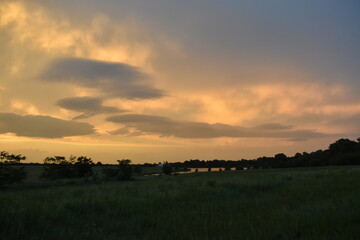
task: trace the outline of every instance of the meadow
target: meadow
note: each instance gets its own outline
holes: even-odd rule
[[[32,166],[29,172],[29,180],[25,184],[12,186],[0,190],[0,239],[115,239],[272,239],[276,240],[291,239],[360,239],[360,166],[252,170],[244,171],[203,172],[166,176],[134,176],[134,181],[104,181],[100,175],[97,179],[87,179],[52,181],[36,180],[40,169]]]

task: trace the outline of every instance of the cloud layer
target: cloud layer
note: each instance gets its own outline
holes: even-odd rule
[[[90,97],[73,97],[71,98],[66,98],[59,100],[56,104],[56,105],[65,109],[74,111],[79,112],[83,113],[82,114],[73,118],[74,119],[81,119],[90,117],[99,114],[115,113],[126,112],[126,110],[122,110],[115,107],[105,106],[102,105],[102,99],[98,98]]]
[[[31,137],[50,138],[59,138],[71,136],[79,136],[91,134],[95,132],[93,126],[87,123],[84,123],[64,120],[47,116],[33,115],[26,115],[22,116],[11,113],[0,113],[0,134],[9,133],[13,133],[19,136]]]
[[[97,90],[103,95],[110,97],[118,97],[130,99],[144,99],[159,98],[165,95],[163,91],[152,86],[149,81],[150,77],[138,68],[122,63],[116,63],[76,58],[60,58],[62,59],[57,59],[50,63],[41,75],[40,78],[48,81],[59,82],[63,82]]]
[[[215,124],[211,124],[203,122],[183,121],[179,121],[164,117],[159,116],[136,114],[125,114],[107,118],[107,121],[124,124],[126,128],[134,129],[136,134],[157,134],[165,137],[170,136],[182,138],[217,138],[221,137],[244,138],[285,138],[295,140],[304,140],[310,138],[326,136],[324,134],[309,130],[295,130],[288,126],[283,126],[279,124],[264,125],[256,127],[243,127],[217,123]],[[115,134],[128,133],[122,128],[111,133]]]

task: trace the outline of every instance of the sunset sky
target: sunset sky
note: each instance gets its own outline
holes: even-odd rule
[[[360,0],[244,0],[195,0],[139,0],[124,1],[106,0],[43,1],[39,0],[10,1],[0,0],[0,150],[26,155],[29,162],[41,162],[46,156],[61,155],[84,155],[105,163],[115,163],[117,159],[129,158],[135,163],[184,161],[190,159],[247,159],[274,155],[281,152],[291,156],[298,152],[326,149],[331,142],[341,138],[356,139],[360,134]]]

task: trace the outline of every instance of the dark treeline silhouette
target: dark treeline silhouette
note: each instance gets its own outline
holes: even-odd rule
[[[124,159],[120,160],[117,160],[118,164],[116,167],[111,167],[105,168],[103,169],[103,173],[107,179],[127,180],[131,180],[132,178],[133,168],[131,164],[131,160],[129,159]],[[139,167],[135,167],[134,171],[136,172],[140,172],[142,171],[140,167],[140,170]]]
[[[89,176],[93,175],[92,167],[94,164],[90,158],[83,156],[78,157],[74,156],[70,156],[67,160],[64,156],[55,156],[53,157],[46,157],[44,160],[44,164],[43,171],[41,177],[50,179],[67,178],[71,178]]]
[[[232,168],[239,170],[246,168],[260,168],[264,169],[269,168],[283,168],[302,167],[348,165],[360,165],[360,138],[358,138],[356,142],[348,139],[340,139],[330,145],[328,149],[324,150],[319,150],[309,153],[305,152],[301,153],[297,153],[293,156],[289,157],[282,153],[278,153],[273,157],[260,157],[256,159],[248,160],[244,159],[240,160],[220,160],[216,159],[212,160],[204,160],[194,159],[181,162],[170,163],[172,167],[179,169],[184,168],[223,168],[227,169]],[[158,164],[144,163],[143,167],[152,167]]]
[[[305,152],[301,153],[297,153],[293,156],[289,157],[282,153],[278,153],[273,157],[261,157],[251,160],[241,159],[243,160],[201,160],[197,159],[171,163],[165,162],[160,165],[163,167],[162,172],[165,174],[172,174],[172,172],[187,171],[191,168],[208,168],[208,172],[213,168],[218,168],[226,170],[233,168],[237,170],[250,169],[284,168],[303,167],[325,166],[348,165],[360,165],[360,138],[355,141],[342,138],[329,145],[328,149],[324,150],[319,150],[309,153]],[[83,156],[78,157],[72,156],[68,159],[62,156],[46,157],[43,163],[43,171],[40,177],[48,179],[71,178],[80,178],[92,176],[95,180],[98,174],[94,174],[92,169],[95,165],[91,158]],[[25,156],[12,154],[1,150],[0,155],[0,187],[9,184],[22,182],[26,179],[27,174],[23,166],[30,165],[40,165],[37,163],[29,163],[25,164],[21,162],[27,158]],[[110,164],[103,164],[97,161],[96,166],[102,166],[102,171],[106,179],[131,180],[133,172],[140,174],[142,173],[142,167],[149,167],[160,166],[155,163],[135,164],[131,164],[131,160],[127,159],[118,160],[118,165]]]
[[[21,155],[9,154],[9,153],[5,151],[1,151],[0,154],[0,188],[2,185],[9,184],[22,182],[26,179],[27,175],[27,174],[23,167],[18,165],[22,164],[20,162],[26,159],[26,157]]]

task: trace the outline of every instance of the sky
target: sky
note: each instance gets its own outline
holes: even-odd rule
[[[57,155],[83,155],[105,163],[115,163],[117,159],[131,159],[133,163],[173,162],[194,159],[224,159],[229,160],[250,159],[282,153],[291,156],[298,152],[326,149],[330,144],[340,138],[357,139],[360,135],[360,3],[356,0],[243,0],[200,0],[194,1],[144,0],[118,1],[114,0],[14,1],[0,0],[0,150],[27,156],[27,162],[42,162],[45,157]]]

